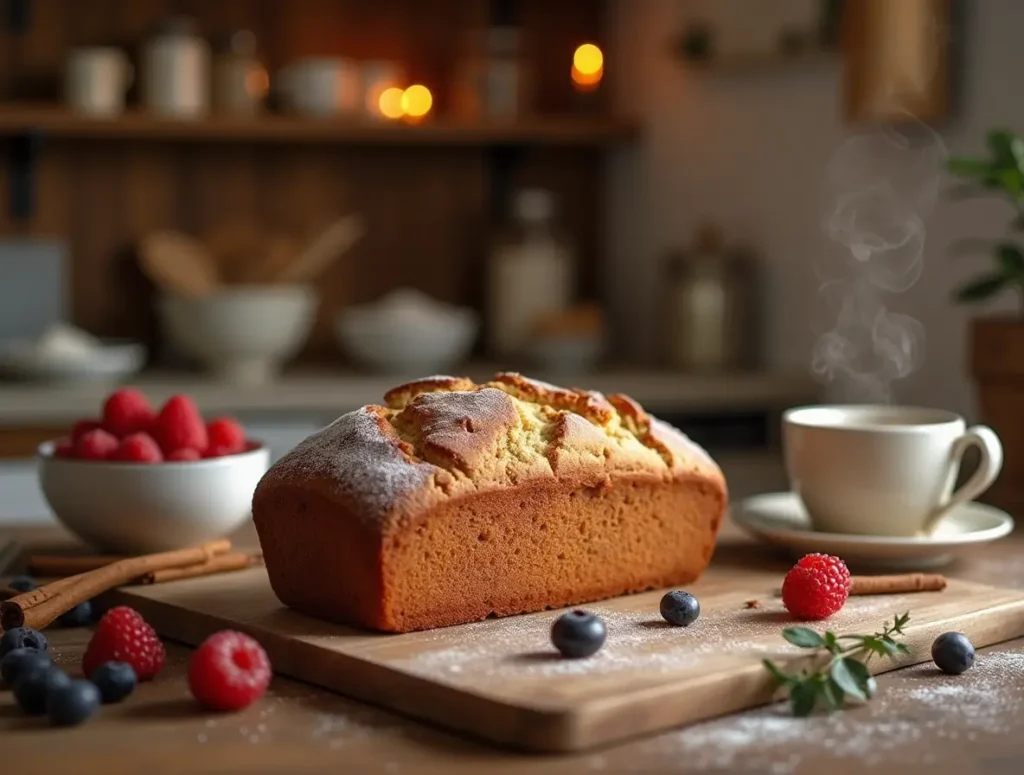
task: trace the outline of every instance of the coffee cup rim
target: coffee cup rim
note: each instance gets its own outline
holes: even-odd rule
[[[801,428],[853,432],[862,431],[901,434],[931,432],[940,427],[964,423],[963,418],[954,412],[936,408],[906,405],[862,404],[822,404],[793,407],[783,413],[783,424]],[[879,420],[891,418],[888,422]]]

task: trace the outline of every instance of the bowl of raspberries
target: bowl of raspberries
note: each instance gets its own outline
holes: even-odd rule
[[[263,444],[248,439],[241,424],[228,416],[205,420],[193,400],[185,395],[173,395],[161,407],[153,407],[140,391],[124,387],[108,395],[98,418],[76,421],[67,437],[43,443],[38,450],[40,484],[43,494],[56,517],[81,539],[103,551],[126,554],[166,551],[215,539],[237,530],[251,515],[251,501],[256,485],[269,466],[269,451]]]

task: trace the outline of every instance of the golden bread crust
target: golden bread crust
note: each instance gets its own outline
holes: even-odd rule
[[[655,418],[629,397],[561,387],[503,372],[482,385],[460,377],[433,377],[396,387],[386,394],[383,406],[371,405],[345,415],[303,442],[271,467],[257,488],[252,509],[272,583],[283,602],[327,618],[387,630],[414,629],[594,598],[577,594],[621,594],[654,583],[697,577],[708,561],[726,501],[726,484],[719,468],[705,451],[677,430]],[[510,589],[503,599],[480,590],[476,600],[439,606],[440,593],[417,603],[404,598],[405,578],[429,578],[441,586],[446,567],[468,579],[473,573],[460,565],[466,537],[482,545],[474,531],[486,524],[488,532],[513,530],[517,542],[529,541],[529,528],[542,508],[555,511],[544,524],[578,522],[578,530],[599,537],[601,523],[615,522],[606,538],[637,542],[634,559],[651,567],[629,570],[625,561],[606,579],[585,550],[533,551],[531,563],[568,558],[579,576],[575,590],[536,592],[523,596]],[[310,574],[310,562],[298,559],[304,542],[357,544],[376,558],[367,566],[364,557],[346,564],[363,575],[345,580],[362,588],[371,602],[329,604],[333,595],[324,592],[346,569],[332,570],[326,558],[322,577],[304,585],[298,575],[301,565]],[[432,556],[443,544],[446,560],[416,558],[407,551],[412,545]],[[498,502],[517,512],[503,517],[491,507]],[[644,524],[651,541],[632,533]],[[520,555],[525,547],[512,544],[509,557]],[[516,576],[514,561],[502,572]],[[519,589],[534,588],[520,578]],[[416,567],[429,562],[431,571]],[[630,514],[633,523],[620,524]]]

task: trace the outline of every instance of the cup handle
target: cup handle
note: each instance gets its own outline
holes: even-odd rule
[[[967,429],[965,433],[957,439],[952,448],[950,467],[942,501],[930,516],[924,528],[926,534],[932,533],[946,514],[961,504],[974,500],[988,489],[1000,473],[1003,462],[1003,449],[997,434],[987,426],[977,425]],[[976,446],[979,450],[981,458],[977,469],[968,481],[957,490],[952,492],[965,452],[972,446]]]

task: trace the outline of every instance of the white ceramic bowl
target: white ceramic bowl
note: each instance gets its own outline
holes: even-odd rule
[[[85,358],[68,359],[55,357],[43,357],[31,351],[30,346],[17,344],[0,348],[0,372],[18,379],[53,382],[74,382],[115,383],[128,379],[140,371],[146,360],[146,348],[139,343],[116,341],[106,341],[103,346]]]
[[[470,310],[461,310],[434,321],[423,321],[415,325],[395,320],[382,320],[379,315],[370,315],[359,309],[345,310],[336,317],[334,329],[336,338],[341,348],[362,365],[381,372],[404,374],[425,374],[442,372],[464,360],[469,354],[476,338],[479,326],[477,316]]]
[[[251,502],[256,485],[269,466],[269,450],[264,446],[235,455],[189,462],[167,462],[155,464],[86,461],[53,457],[54,442],[46,442],[38,448],[40,486],[47,502],[60,522],[84,541],[105,552],[129,554],[156,552],[185,547],[222,537],[236,531],[251,515]]]
[[[308,337],[314,323],[319,299],[315,289],[302,285],[240,287],[227,289],[208,296],[193,298],[166,296],[160,299],[159,308],[162,324],[171,341],[183,354],[195,357],[220,376],[230,381],[244,383],[261,383],[272,379],[284,363],[299,352]]]

